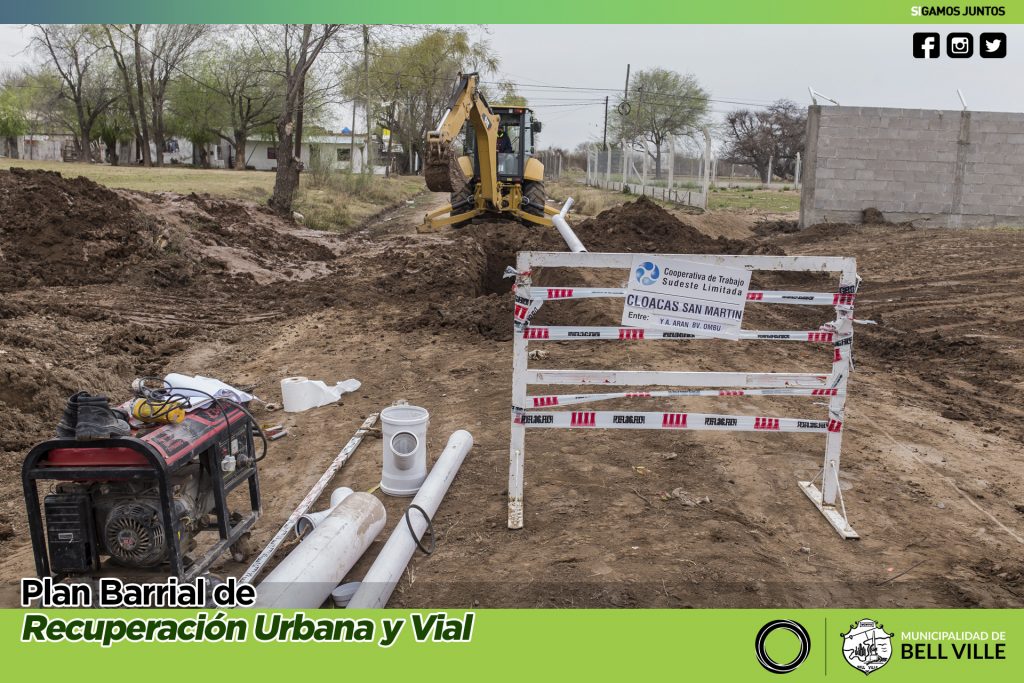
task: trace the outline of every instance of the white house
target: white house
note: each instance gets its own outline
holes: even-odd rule
[[[334,170],[351,170],[358,173],[363,170],[366,159],[366,134],[349,134],[347,130],[340,134],[305,135],[301,147],[300,159],[308,170],[311,166],[311,158],[326,159]],[[48,161],[64,161],[76,140],[70,133],[18,136],[18,145],[20,158]],[[277,169],[277,142],[273,136],[254,136],[247,141],[245,167],[270,171]],[[187,139],[172,136],[166,140],[162,155],[164,165],[201,165],[200,151]],[[235,161],[233,147],[224,140],[207,146],[206,151],[208,165],[213,168],[231,168]],[[139,157],[136,142],[132,140],[117,144],[118,164],[134,165]],[[387,166],[377,163],[374,169],[375,173],[384,174]],[[105,151],[95,143],[94,155],[98,158]],[[155,144],[150,142],[151,159],[157,159]],[[352,160],[353,149],[356,156]]]
[[[201,165],[199,150],[195,149],[193,143],[187,139],[176,137],[166,139],[163,154],[163,165],[177,164],[184,165]],[[206,149],[208,159],[208,163],[211,168],[227,168],[231,150],[230,146],[225,142],[209,144]],[[118,160],[121,165],[132,165],[140,157],[135,140],[118,144]],[[156,160],[156,150],[155,143],[149,142],[151,158]]]
[[[309,135],[304,137],[301,147],[300,159],[308,170],[311,164],[311,159],[315,157],[326,158],[334,170],[351,170],[358,173],[362,170],[365,160],[365,134],[337,134]],[[261,170],[275,170],[277,166],[277,140],[267,136],[250,138],[247,145],[246,166]],[[351,157],[354,145],[355,155],[354,164]]]
[[[75,143],[74,135],[62,133],[50,133],[48,134],[31,134],[17,137],[18,153],[20,159],[43,161],[64,161],[64,147],[74,148]]]

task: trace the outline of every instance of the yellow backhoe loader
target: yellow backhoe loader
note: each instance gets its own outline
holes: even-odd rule
[[[449,225],[459,226],[484,213],[495,213],[517,218],[529,224],[552,226],[551,216],[559,212],[546,204],[543,163],[532,156],[536,135],[541,129],[541,122],[534,119],[532,110],[524,107],[490,107],[478,86],[478,73],[461,74],[448,106],[435,131],[427,132],[424,173],[428,188],[434,192],[450,192],[451,203],[425,215],[422,231],[435,231]],[[454,157],[451,144],[465,129],[465,146],[463,155]]]

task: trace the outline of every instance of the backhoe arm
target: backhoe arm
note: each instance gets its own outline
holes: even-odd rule
[[[435,131],[427,132],[424,174],[428,189],[439,192],[452,192],[461,187],[467,182],[451,152],[451,144],[468,120],[474,131],[480,174],[479,189],[487,201],[493,203],[499,195],[496,161],[498,118],[492,111],[478,87],[479,78],[477,73],[462,74],[448,106]]]

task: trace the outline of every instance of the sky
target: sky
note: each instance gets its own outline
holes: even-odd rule
[[[803,105],[810,104],[808,85],[843,105],[876,106],[960,110],[956,89],[962,90],[970,110],[1024,111],[1024,87],[1020,87],[1024,63],[1024,26],[970,26],[965,30],[975,35],[988,30],[1007,34],[1006,59],[951,59],[944,54],[936,59],[914,59],[911,48],[913,32],[932,31],[945,35],[956,28],[900,25],[782,26],[756,25],[495,25],[466,27],[473,35],[487,40],[501,60],[500,75],[518,84],[544,126],[539,145],[571,148],[584,141],[601,141],[605,94],[614,97],[624,86],[627,63],[633,71],[657,66],[694,75],[714,99],[728,101],[711,103],[713,117],[742,106],[734,102],[762,105],[784,97]],[[28,33],[17,26],[0,25],[0,69],[31,61],[24,51]],[[337,128],[351,117],[340,113]],[[564,88],[592,88],[584,91]]]

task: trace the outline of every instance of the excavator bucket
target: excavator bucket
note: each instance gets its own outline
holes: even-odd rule
[[[456,157],[452,153],[450,145],[431,141],[427,145],[427,156],[424,167],[424,174],[427,187],[433,192],[455,192],[465,186],[468,180],[464,175]]]

